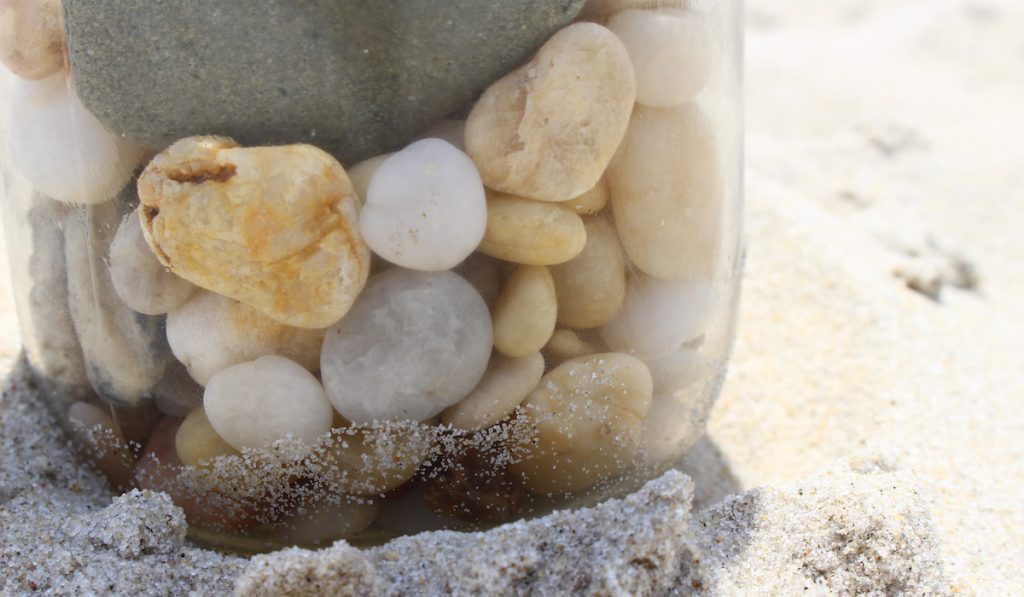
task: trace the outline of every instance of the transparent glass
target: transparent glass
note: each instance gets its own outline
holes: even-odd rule
[[[165,491],[185,510],[194,540],[240,552],[345,540],[364,545],[431,529],[476,529],[622,495],[678,462],[700,436],[723,379],[732,339],[742,260],[741,4],[737,1],[544,0],[375,3],[266,0],[226,3],[199,19],[185,3],[156,3],[137,9],[113,0],[15,0],[1,4],[0,45],[2,208],[25,354],[43,397],[87,457],[120,490],[136,487]]]

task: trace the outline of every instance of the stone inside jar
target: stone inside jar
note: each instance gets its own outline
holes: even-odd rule
[[[723,183],[712,125],[698,100],[712,65],[703,15],[680,7],[592,4],[587,21],[569,24],[582,2],[575,2],[519,66],[488,82],[464,120],[438,120],[424,137],[390,144],[391,153],[365,150],[345,168],[334,145],[245,143],[223,136],[184,136],[164,146],[152,143],[176,130],[142,132],[103,100],[85,53],[69,48],[81,99],[52,53],[4,50],[0,58],[23,80],[14,95],[11,147],[16,168],[38,193],[33,200],[60,215],[32,226],[62,227],[56,246],[32,247],[67,270],[62,291],[85,367],[77,382],[94,390],[67,410],[73,431],[115,485],[167,491],[197,527],[294,544],[321,544],[342,538],[500,523],[556,506],[559,500],[644,478],[681,455],[695,438],[702,387],[714,372],[714,355],[702,344],[715,310],[714,279],[721,240]],[[3,42],[30,45],[52,38],[53,19],[32,16],[26,3],[16,15],[42,31]],[[65,139],[100,150],[57,148],[41,163],[36,150],[72,130]],[[90,14],[70,1],[67,26],[88,28]]]

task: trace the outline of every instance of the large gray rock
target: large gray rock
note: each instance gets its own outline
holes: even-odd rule
[[[213,4],[180,0],[158,0],[142,3],[126,0],[64,0],[69,51],[76,86],[84,104],[113,131],[157,149],[188,135],[212,133],[230,136],[244,144],[307,142],[329,149],[346,164],[399,147],[471,99],[487,85],[529,57],[553,33],[573,20],[584,0],[512,0],[501,2],[474,0],[305,0],[221,0]]]

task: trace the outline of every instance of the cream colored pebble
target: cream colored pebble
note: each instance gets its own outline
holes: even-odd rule
[[[337,429],[333,431],[330,443],[326,450],[328,462],[337,468],[339,488],[348,493],[360,495],[378,495],[396,488],[410,480],[420,466],[430,455],[434,447],[433,436],[426,425],[406,421],[373,427]]]
[[[598,183],[591,189],[579,196],[571,200],[560,203],[575,213],[582,215],[590,215],[598,213],[605,208],[609,200],[609,191],[606,178],[602,177]]]
[[[175,448],[180,461],[185,465],[201,467],[211,467],[213,459],[219,456],[236,455],[241,454],[223,439],[214,429],[210,423],[203,408],[199,406],[189,414],[178,428],[175,437]]]
[[[595,216],[583,219],[588,239],[583,251],[575,258],[563,264],[551,266],[550,270],[555,284],[558,306],[558,323],[567,327],[585,329],[603,325],[613,319],[622,306],[626,291],[626,279],[624,255],[614,228],[605,217]]]
[[[640,438],[639,433],[650,406],[652,395],[651,377],[645,364],[632,356],[614,353],[603,353],[567,361],[544,376],[538,386],[523,403],[525,416],[533,417],[537,431],[536,442],[527,446],[528,455],[512,466],[513,472],[522,477],[528,489],[534,493],[545,494],[586,489],[602,479],[616,475],[633,464]]]
[[[600,329],[601,337],[612,350],[633,354],[645,361],[661,358],[679,349],[685,344],[696,340],[706,331],[707,321],[713,306],[712,288],[707,280],[683,281],[664,280],[638,274],[630,278],[624,303],[616,317]]]
[[[483,378],[470,395],[460,402],[441,413],[441,424],[450,425],[456,428],[470,431],[489,427],[500,422],[510,415],[523,400],[536,386],[544,372],[545,360],[539,352],[520,358],[511,358],[501,355],[493,356],[489,367]]]
[[[210,292],[201,291],[167,315],[166,326],[168,342],[175,357],[184,364],[195,381],[205,386],[213,375],[231,366],[263,356],[275,354],[291,359],[312,372],[319,371],[321,347],[326,330],[298,328],[283,324],[240,302]]]
[[[113,287],[119,298],[132,310],[148,315],[164,314],[184,303],[198,288],[171,272],[156,258],[145,239],[137,210],[122,221],[111,244],[109,253],[110,263],[109,268]]]
[[[490,86],[475,105],[468,118],[465,137],[467,151],[477,165],[486,186],[503,192],[546,201],[564,201],[584,193],[597,183],[625,132],[634,101],[636,88],[632,64],[621,41],[604,27],[591,23],[578,23],[560,30],[544,44],[533,59]]]
[[[154,158],[139,177],[140,212],[146,239],[161,262],[192,283],[240,301],[289,326],[324,329],[337,322],[346,313],[365,284],[370,268],[370,252],[359,233],[359,203],[346,172],[332,156],[310,145],[240,148],[231,140],[218,137],[191,137],[177,142]]]
[[[621,39],[630,54],[637,80],[637,103],[653,107],[665,107],[678,105],[693,99],[704,88],[711,70],[711,44],[704,19],[693,11],[665,9],[656,11],[642,10],[627,10],[614,15],[606,25]]]
[[[24,79],[39,80],[64,69],[66,47],[61,4],[60,0],[0,0],[0,60],[11,72]]]
[[[499,296],[492,315],[494,346],[504,355],[515,358],[525,357],[540,350],[550,338],[554,330],[557,314],[557,302],[554,283],[550,271],[545,266],[519,266],[506,282]]]
[[[546,364],[549,369],[556,367],[567,360],[596,353],[598,349],[588,342],[580,338],[575,330],[565,329],[559,329],[554,332],[542,351]]]
[[[580,217],[562,205],[535,201],[516,196],[489,192],[487,203],[488,209],[486,230],[478,251],[506,261],[530,265],[550,265],[567,262],[577,256],[583,249],[586,243],[586,230]]]
[[[278,440],[293,439],[312,445],[321,436],[330,431],[333,418],[333,410],[325,392],[317,379],[298,364],[279,356],[264,356],[253,361],[232,366],[214,375],[205,388],[203,406],[210,423],[218,435],[237,450],[266,447]]]
[[[608,174],[615,222],[624,250],[633,264],[650,275],[666,279],[680,279],[712,275],[718,255],[721,239],[721,215],[723,190],[720,166],[709,121],[695,105],[658,109],[637,106],[632,118],[629,131],[610,166]]]
[[[395,154],[389,153],[370,158],[359,163],[348,170],[348,175],[356,194],[361,204],[365,204],[368,188],[373,175],[382,163]]]

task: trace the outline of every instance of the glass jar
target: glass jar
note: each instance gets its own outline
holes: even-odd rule
[[[165,491],[185,510],[194,539],[241,552],[346,540],[363,545],[429,529],[475,529],[623,494],[675,464],[699,438],[723,378],[733,332],[741,259],[740,5],[732,1],[548,0],[373,3],[339,1],[233,0],[202,9],[185,2],[148,3],[144,8],[108,0],[11,0],[0,3],[3,215],[27,362],[41,393],[77,443],[118,490],[136,487]]]

